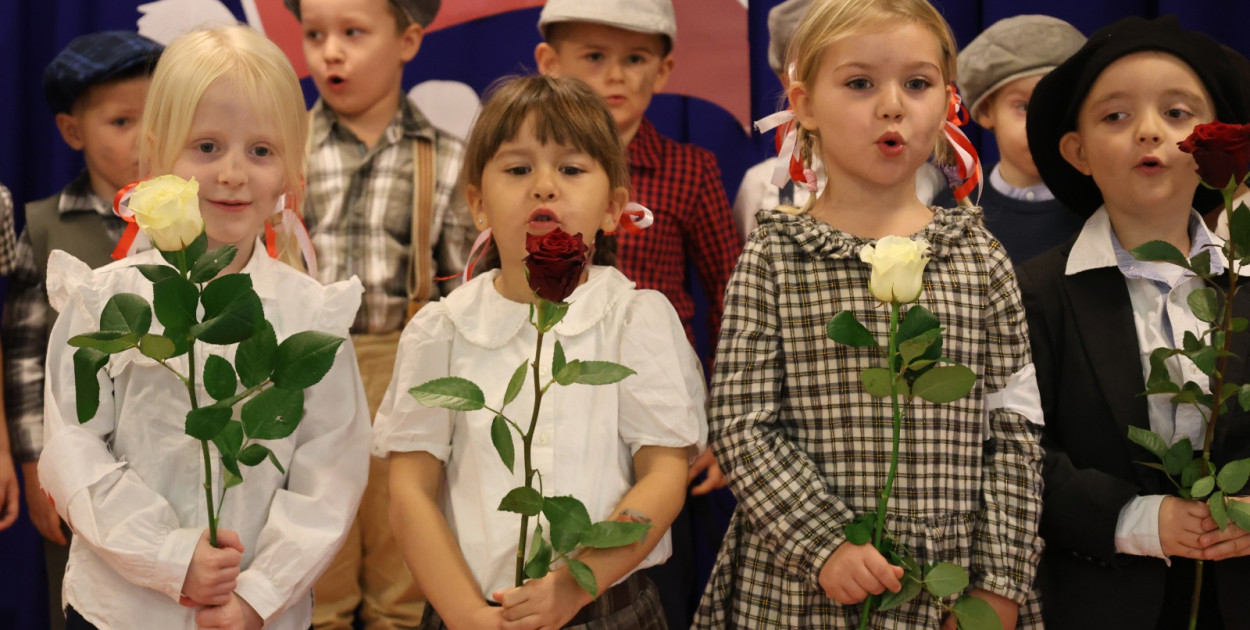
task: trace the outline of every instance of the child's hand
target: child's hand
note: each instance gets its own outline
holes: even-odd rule
[[[223,630],[260,630],[264,622],[251,606],[236,594],[232,594],[226,604],[221,606],[206,606],[196,613],[196,623],[200,630],[218,629]]]
[[[1017,626],[1019,605],[1012,600],[984,590],[975,588],[969,591],[969,595],[984,600],[992,607],[999,617],[1003,630],[1014,630]],[[941,630],[957,630],[957,621],[954,615],[948,615]]]
[[[820,572],[819,582],[828,597],[843,605],[850,605],[860,603],[870,594],[879,594],[885,591],[898,592],[902,587],[900,580],[903,576],[905,570],[891,564],[870,544],[856,545],[846,542],[839,546],[830,557]]]
[[[196,547],[182,587],[183,600],[179,602],[186,606],[224,606],[230,603],[239,573],[239,567],[244,548],[236,532],[222,529],[218,531],[218,543],[222,548],[215,548],[209,543],[208,530],[204,531]]]
[[[706,471],[706,477],[702,482],[690,489],[690,494],[694,496],[702,495],[726,486],[727,481],[713,454],[712,450],[708,448],[696,458],[689,468],[687,484],[691,483],[702,473]]]
[[[37,461],[29,461],[21,464],[23,474],[25,481],[26,499],[29,516],[36,528],[43,537],[57,545],[64,546],[68,544],[61,527],[61,520],[52,503],[45,493],[38,480],[37,471]]]
[[[1199,537],[1210,531],[1203,522],[1210,522],[1211,528],[1216,530],[1207,505],[1202,502],[1187,500],[1176,497],[1165,497],[1160,505],[1158,530],[1162,551],[1167,556],[1177,556],[1201,560],[1203,552]]]
[[[1202,549],[1202,560],[1221,560],[1229,558],[1250,555],[1250,534],[1233,524],[1229,524],[1227,528],[1220,532],[1212,517],[1207,517],[1203,522],[1203,528],[1207,531],[1199,537],[1199,545]],[[1250,500],[1246,497],[1229,497],[1230,500],[1243,501]]]
[[[502,616],[504,623],[501,627],[507,630],[535,630],[539,628],[562,628],[585,606],[593,600],[577,583],[567,568],[561,568],[550,573],[542,578],[530,580],[520,587],[494,592],[493,599],[503,605]]]

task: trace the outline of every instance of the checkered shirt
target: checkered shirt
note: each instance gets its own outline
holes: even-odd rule
[[[45,281],[37,266],[29,232],[24,229],[16,245],[16,263],[4,303],[2,339],[3,349],[5,411],[9,427],[13,456],[21,462],[38,460],[43,447],[44,377],[48,340],[56,315],[49,304]],[[107,239],[115,243],[125,230],[125,222],[111,213],[110,204],[93,193],[88,173],[84,171],[60,193],[57,210],[61,214],[75,212],[96,212],[106,217]]]
[[[694,301],[689,289],[687,277],[688,263],[693,263],[709,305],[707,325],[711,342],[715,345],[722,319],[724,291],[735,261],[741,250],[741,242],[715,158],[710,152],[692,145],[678,143],[661,136],[650,122],[644,119],[628,150],[632,188],[631,199],[651,209],[654,214],[654,223],[640,234],[620,233],[617,267],[640,288],[658,290],[668,298],[680,317],[693,344]]]
[[[882,365],[879,350],[843,346],[826,338],[825,325],[839,310],[851,310],[883,344],[887,338],[889,314],[866,290],[871,267],[858,259],[860,248],[872,242],[845,234],[809,216],[764,211],[729,284],[722,338],[716,358],[709,423],[718,459],[739,502],[696,619],[697,629],[855,628],[860,606],[844,607],[826,597],[818,581],[821,568],[844,539],[842,527],[858,514],[874,509],[889,466],[892,416],[889,401],[869,397],[858,384],[861,370]],[[1006,252],[981,224],[978,210],[936,209],[935,219],[919,234],[933,246],[919,303],[934,312],[944,326],[942,354],[969,367],[981,377],[968,398],[939,406],[916,399],[905,412],[898,475],[888,510],[887,528],[921,563],[949,561],[970,569],[971,585],[1023,602],[1021,628],[1041,627],[1032,585],[1042,546],[1037,531],[1041,508],[1041,451],[1034,426],[1022,414],[1000,409],[984,414],[984,396],[1005,387],[1010,377],[1030,363],[1027,330],[1014,275]],[[937,628],[944,611],[924,595],[887,613],[874,613],[872,628]],[[983,441],[986,420],[991,439]]]
[[[7,276],[15,272],[18,255],[16,238],[14,230],[14,222],[13,201],[10,191],[0,184],[0,276]]]
[[[476,234],[458,180],[464,145],[459,139],[434,127],[407,98],[402,97],[399,111],[373,147],[367,147],[344,125],[338,124],[336,114],[321,100],[312,109],[311,148],[308,165],[305,219],[318,255],[320,281],[328,283],[358,275],[366,291],[351,332],[384,333],[400,330],[408,306],[407,279],[412,242],[414,144],[419,137],[435,142],[436,170],[431,236],[428,268],[438,277],[455,275],[462,271]],[[435,286],[434,299],[455,287],[455,279]]]

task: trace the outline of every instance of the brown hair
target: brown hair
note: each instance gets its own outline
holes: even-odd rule
[[[502,78],[492,85],[467,141],[462,170],[462,180],[468,185],[480,188],[484,169],[503,143],[516,138],[527,121],[532,121],[534,136],[542,143],[552,142],[573,147],[591,156],[606,171],[611,189],[629,188],[629,171],[624,148],[620,140],[614,120],[603,102],[588,85],[574,78],[531,75]],[[601,231],[596,236],[592,264],[611,265],[615,264],[616,238]],[[482,263],[482,269],[497,267],[498,259],[492,248]]]

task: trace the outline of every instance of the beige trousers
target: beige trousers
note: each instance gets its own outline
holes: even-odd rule
[[[416,628],[420,624],[424,607],[420,594],[391,533],[388,518],[389,493],[388,488],[389,460],[371,458],[367,485],[357,514],[343,546],[315,586],[313,624],[317,630],[351,630],[357,609],[366,630],[386,630]],[[375,416],[392,376],[399,336],[398,332],[379,335],[352,335],[371,417]]]

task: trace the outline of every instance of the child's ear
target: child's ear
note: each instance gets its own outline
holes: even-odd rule
[[[1065,160],[1077,170],[1083,174],[1088,176],[1092,174],[1087,158],[1082,138],[1078,131],[1071,131],[1062,136],[1059,143],[1060,153]]]
[[[400,48],[401,60],[406,63],[412,60],[418,52],[423,39],[424,33],[423,27],[415,23],[413,23],[406,27],[399,37],[400,41]]]
[[[482,231],[489,227],[488,220],[482,208],[482,197],[480,189],[472,184],[467,184],[465,191],[465,195],[468,206],[476,228],[480,231]]]
[[[617,187],[611,193],[608,207],[603,220],[602,227],[603,231],[610,233],[616,230],[621,221],[621,216],[628,201],[628,189],[621,187]]]
[[[550,44],[544,41],[539,43],[535,48],[534,55],[537,68],[541,74],[560,77],[560,67],[558,51]]]
[[[973,121],[983,128],[992,131],[996,125],[992,99],[985,99],[971,114]]]
[[[792,81],[790,85],[788,96],[794,111],[795,119],[806,129],[811,130],[815,130],[816,126],[807,89],[804,83],[800,81]]]
[[[71,114],[67,113],[58,113],[55,117],[55,123],[63,139],[69,147],[76,151],[82,151],[84,147],[79,122],[77,118]]]
[[[657,93],[661,92],[670,77],[675,64],[675,60],[671,52],[661,60],[658,73],[655,81],[652,87],[652,92]]]

